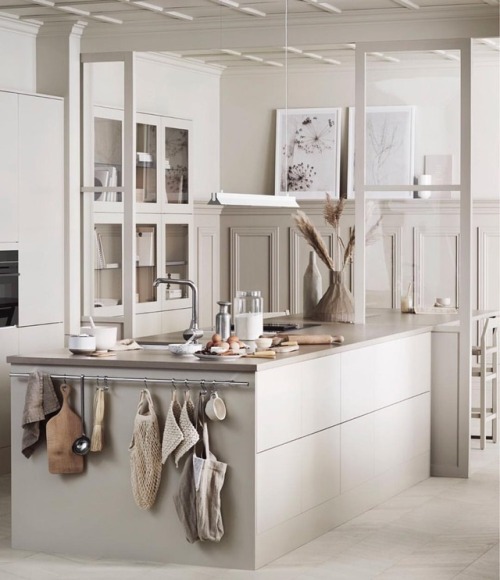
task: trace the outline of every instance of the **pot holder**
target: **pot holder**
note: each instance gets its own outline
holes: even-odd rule
[[[164,465],[168,457],[179,445],[184,440],[184,436],[179,424],[181,412],[181,407],[177,399],[177,391],[174,389],[164,428],[162,444],[162,462]]]
[[[190,397],[190,391],[186,389],[185,394],[184,403],[181,412],[179,422],[179,426],[182,432],[184,438],[177,448],[174,453],[175,463],[176,467],[178,467],[180,459],[196,444],[199,439],[199,435],[197,430],[194,425],[195,421],[194,416],[194,405]]]

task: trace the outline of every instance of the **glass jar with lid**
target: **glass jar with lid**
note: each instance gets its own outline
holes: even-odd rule
[[[263,330],[263,299],[260,291],[237,291],[233,306],[234,325],[236,335],[242,340],[254,340],[262,334]]]

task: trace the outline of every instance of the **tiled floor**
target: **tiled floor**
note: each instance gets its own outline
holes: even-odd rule
[[[7,475],[0,477],[0,580],[26,579],[35,580],[168,580],[172,579],[189,580],[246,580],[252,578],[267,580],[361,580],[374,578],[381,579],[410,580],[415,579],[436,580],[456,578],[462,580],[499,580],[499,445],[488,444],[486,451],[473,451],[473,475],[469,480],[432,478],[421,483],[256,572],[187,567],[149,563],[106,561],[19,551],[10,549],[10,481]]]

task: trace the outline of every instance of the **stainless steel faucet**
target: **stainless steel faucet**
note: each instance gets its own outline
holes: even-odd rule
[[[203,336],[203,331],[198,328],[198,293],[197,288],[193,281],[189,280],[172,279],[169,277],[167,278],[156,278],[153,284],[154,288],[156,288],[161,284],[166,284],[168,290],[170,284],[183,285],[190,287],[192,291],[192,317],[190,327],[183,332],[183,336],[186,341],[194,335],[194,341]]]

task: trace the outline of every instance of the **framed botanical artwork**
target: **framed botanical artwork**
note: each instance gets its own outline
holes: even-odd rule
[[[293,194],[299,199],[324,199],[326,191],[333,197],[339,197],[340,163],[340,127],[341,123],[340,108],[313,108],[309,109],[278,109],[276,121],[276,154],[275,177],[275,195]]]
[[[366,179],[365,185],[412,185],[414,181],[414,128],[415,106],[372,106],[366,108],[366,125],[365,136],[366,152],[365,157]],[[348,160],[347,191],[347,198],[354,198],[355,133],[355,107],[349,107]],[[370,198],[381,199],[404,199],[413,197],[413,191],[370,191],[365,195]]]

